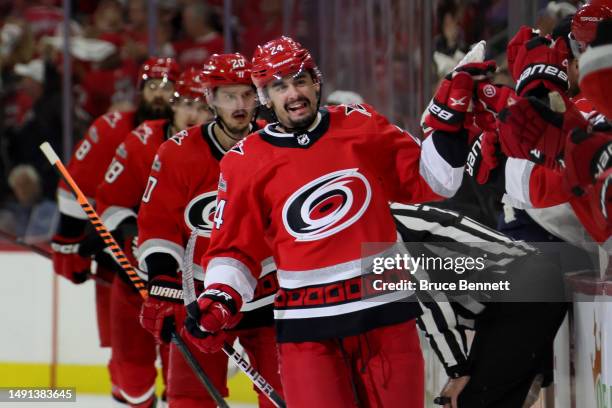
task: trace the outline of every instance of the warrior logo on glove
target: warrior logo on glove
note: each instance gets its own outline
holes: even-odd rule
[[[191,230],[196,230],[198,235],[204,237],[210,237],[211,232],[213,227],[216,208],[216,191],[199,194],[198,196],[191,200],[185,209],[184,218],[186,225],[188,225]]]
[[[332,235],[350,226],[360,218],[368,207],[371,197],[371,188],[366,178],[355,169],[348,169],[331,173],[318,178],[299,189],[288,199],[283,208],[283,220],[286,230],[299,241],[311,241],[321,239]]]

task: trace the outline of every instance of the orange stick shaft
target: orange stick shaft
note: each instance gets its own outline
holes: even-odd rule
[[[75,195],[78,202],[85,212],[87,216],[99,235],[110,250],[113,257],[125,272],[144,300],[148,297],[148,292],[145,283],[137,274],[119,245],[103,223],[99,216],[80,189],[72,177],[50,145],[46,142],[39,146],[49,161],[64,180],[68,184]]]

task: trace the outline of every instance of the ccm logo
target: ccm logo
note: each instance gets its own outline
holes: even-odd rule
[[[523,81],[529,77],[535,75],[542,75],[559,78],[561,81],[565,82],[569,81],[566,72],[556,67],[551,65],[541,64],[537,64],[526,68],[522,73],[518,81],[517,90],[521,87]]]
[[[440,106],[432,102],[429,107],[429,110],[431,113],[444,121],[448,122],[453,118],[453,114],[450,112],[445,110]]]

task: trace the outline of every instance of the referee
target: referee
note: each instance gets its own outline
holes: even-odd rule
[[[487,260],[485,268],[474,274],[461,274],[441,269],[416,272],[416,279],[446,282],[462,279],[478,282],[503,279],[510,282],[511,291],[483,292],[454,292],[416,291],[424,314],[417,321],[449,375],[449,381],[440,394],[442,406],[456,408],[520,408],[526,405],[532,384],[539,392],[539,385],[551,383],[552,346],[555,335],[566,314],[563,279],[558,263],[523,242],[516,241],[469,218],[448,210],[443,210],[425,205],[407,205],[393,204],[391,208],[400,237],[411,254],[433,257],[481,256]],[[469,348],[466,336],[466,330],[475,330],[475,335]]]

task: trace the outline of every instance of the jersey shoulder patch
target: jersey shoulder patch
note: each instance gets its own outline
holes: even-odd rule
[[[189,132],[186,130],[182,130],[171,137],[169,140],[176,144],[176,145],[181,146],[183,142],[183,139],[189,136]]]
[[[348,105],[343,105],[344,107],[344,112],[346,116],[348,116],[352,114],[361,114],[371,118],[372,114],[367,108],[366,110],[366,105],[360,104],[346,104]]]

